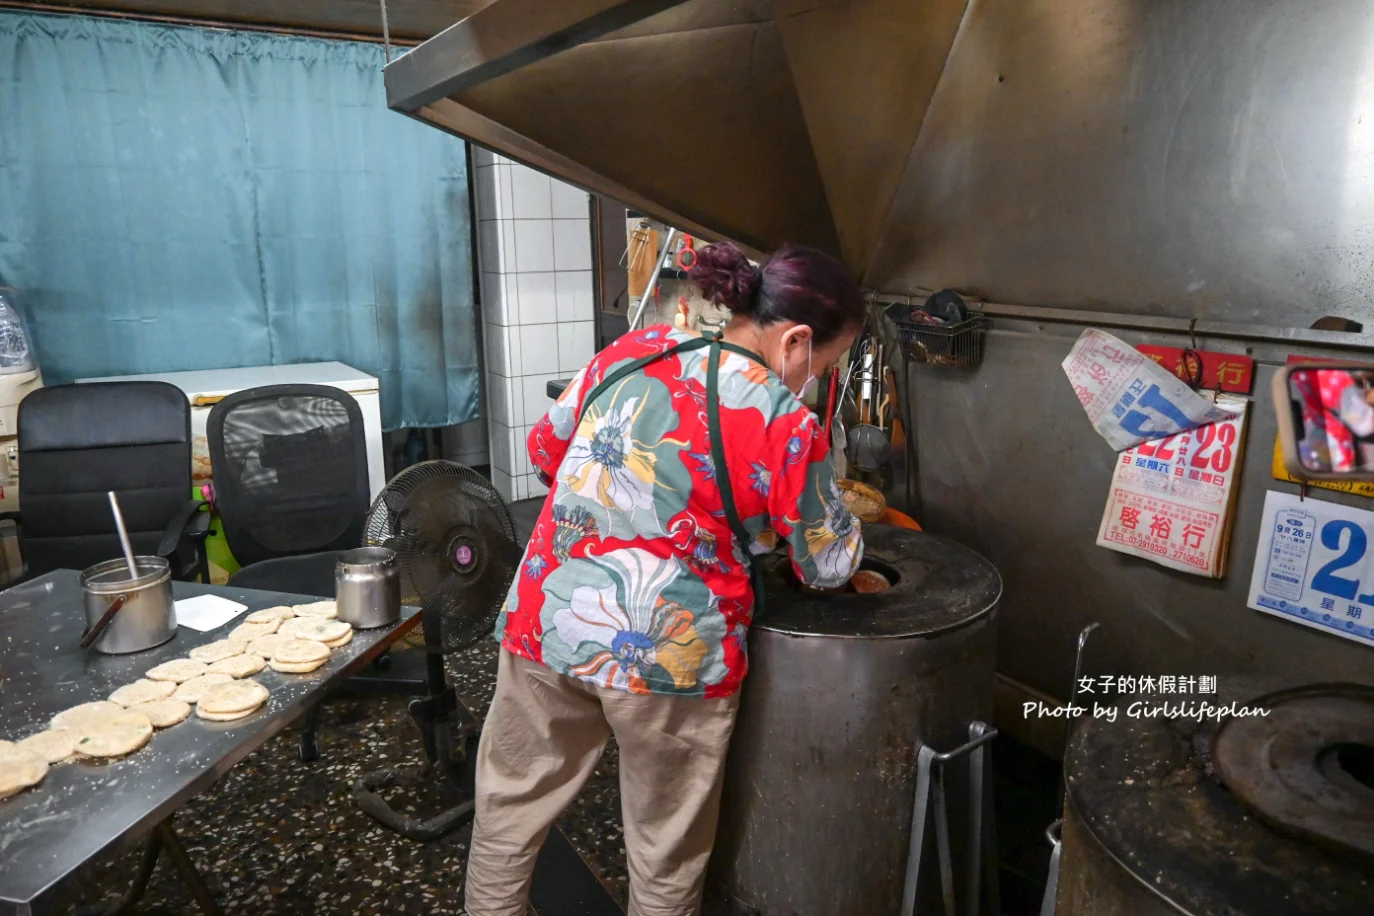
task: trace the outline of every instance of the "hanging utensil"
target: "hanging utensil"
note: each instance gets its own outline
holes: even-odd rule
[[[844,479],[849,471],[847,454],[848,440],[844,416],[845,404],[850,399],[851,387],[857,373],[858,367],[855,357],[856,352],[852,347],[849,364],[846,365],[844,383],[834,406],[830,434],[830,457],[834,474],[837,479]]]
[[[895,383],[895,377],[891,368],[885,368],[884,372],[886,384],[889,392],[888,401],[891,418],[890,429],[892,439],[896,440],[904,436],[900,406],[899,393]]]
[[[882,406],[883,379],[881,365],[881,344],[870,338],[869,348],[863,357],[861,391],[859,406],[859,425],[848,432],[849,457],[855,467],[862,471],[873,472],[882,470],[890,462],[890,442],[879,425]]]
[[[830,434],[830,458],[834,475],[838,479],[843,479],[848,475],[847,440],[846,428],[843,416],[843,408],[844,394],[837,399],[834,409]]]
[[[827,442],[830,438],[831,427],[834,414],[838,406],[838,380],[839,372],[838,367],[832,367],[829,373],[827,394],[823,419],[823,437]]]
[[[862,355],[869,341],[867,332],[868,316],[866,312],[858,333],[851,345],[844,373],[844,381],[833,408],[830,438],[832,468],[837,479],[844,479],[849,473],[849,462],[847,452],[849,440],[844,414],[846,404],[853,401],[858,412],[858,390],[856,385],[862,373]]]
[[[848,442],[850,459],[859,470],[871,472],[881,470],[890,458],[890,443],[882,430],[868,421],[870,417],[868,411],[869,405],[866,400],[862,406],[861,423],[848,433]]]

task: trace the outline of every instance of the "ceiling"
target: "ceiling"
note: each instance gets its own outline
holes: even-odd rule
[[[43,5],[52,8],[209,22],[213,23],[290,29],[374,38],[382,36],[380,0],[103,0],[97,3],[80,3],[46,0]],[[403,42],[417,42],[429,38],[487,5],[492,0],[386,0],[391,38]]]

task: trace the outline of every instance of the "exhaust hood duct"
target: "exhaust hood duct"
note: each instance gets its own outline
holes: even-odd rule
[[[1326,314],[1371,321],[1374,133],[1374,18],[1370,1],[1022,0],[497,0],[389,65],[385,77],[391,106],[706,238],[728,237],[761,252],[791,240],[838,253],[867,287],[896,294],[948,287],[991,302],[1304,328]]]
[[[757,254],[791,241],[839,254],[860,277],[870,262],[966,6],[963,0],[591,0],[498,0],[387,65],[388,106],[582,187],[606,195],[696,235],[734,240]]]

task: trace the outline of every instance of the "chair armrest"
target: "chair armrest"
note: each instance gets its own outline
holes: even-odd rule
[[[13,521],[17,524],[22,524],[21,517],[21,512],[16,510],[0,512],[0,522],[5,521]]]
[[[158,547],[158,555],[165,558],[175,553],[179,545],[186,539],[203,539],[208,531],[209,515],[201,511],[207,504],[197,500],[188,500],[174,515],[167,525]]]

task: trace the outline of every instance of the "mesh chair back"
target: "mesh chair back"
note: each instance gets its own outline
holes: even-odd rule
[[[369,501],[365,435],[361,411],[353,397],[339,388],[311,385],[280,385],[244,390],[228,396],[214,406],[207,421],[207,435],[219,512],[230,550],[242,566],[277,557],[359,546]]]
[[[25,397],[18,409],[18,442],[21,479],[21,547],[29,576],[39,575],[58,568],[81,569],[122,555],[106,492],[117,492],[134,551],[142,555],[155,555],[165,528],[192,497],[190,405],[184,391],[164,382],[130,381],[65,385],[42,388]]]
[[[331,599],[336,595],[336,572],[338,561],[345,551],[326,551],[315,553],[265,560],[246,566],[229,576],[227,585],[231,587],[281,592]]]

